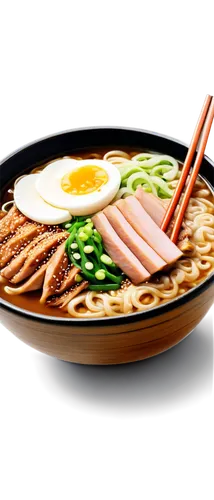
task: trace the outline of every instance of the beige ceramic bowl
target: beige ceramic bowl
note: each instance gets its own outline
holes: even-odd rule
[[[1,304],[1,316],[3,325],[16,336],[29,345],[42,352],[67,361],[86,364],[113,364],[130,362],[144,359],[162,352],[175,345],[189,334],[199,323],[212,305],[214,297],[213,284],[213,276],[209,276],[205,281],[184,295],[151,310],[119,317],[81,320],[40,315],[19,308],[2,299]],[[86,149],[91,150],[96,147],[115,148],[129,147],[135,149],[142,149],[171,155],[183,162],[187,152],[187,147],[183,144],[170,138],[146,131],[116,128],[93,128],[69,131],[40,140],[21,149],[4,160],[1,164],[1,171],[2,187],[26,170],[56,157],[71,154],[76,150]],[[205,157],[201,169],[202,176],[211,184],[214,174],[214,164],[209,158]]]

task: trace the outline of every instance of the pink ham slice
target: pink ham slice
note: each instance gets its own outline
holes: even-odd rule
[[[138,284],[149,279],[150,275],[145,268],[137,258],[125,244],[120,238],[116,232],[111,225],[104,213],[100,212],[92,218],[94,224],[97,230],[101,235],[103,239],[103,243],[106,250],[116,265],[118,265],[127,276],[131,279],[134,284]]]
[[[152,274],[157,272],[166,266],[166,262],[144,241],[132,227],[127,221],[120,211],[115,205],[110,205],[104,209],[104,213],[108,219],[110,223],[117,233],[118,235],[139,260],[144,267]]]
[[[163,200],[150,193],[145,192],[141,187],[138,187],[135,193],[136,198],[138,199],[142,206],[145,210],[159,227],[161,226],[165,214],[170,202],[170,200]]]
[[[182,252],[171,241],[168,237],[157,225],[144,209],[140,203],[135,196],[130,196],[125,199],[116,201],[116,205],[122,213],[126,219],[132,226],[135,230],[168,264],[172,263],[182,257]]]

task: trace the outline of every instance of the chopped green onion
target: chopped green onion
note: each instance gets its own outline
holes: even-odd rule
[[[80,274],[76,274],[75,278],[75,282],[80,283],[82,280],[83,282],[83,278]]]
[[[69,229],[72,225],[71,223],[66,223],[64,226],[65,229]]]
[[[73,254],[74,259],[79,260],[81,257],[81,255],[77,252]]]
[[[87,241],[87,240],[89,236],[83,231],[79,232],[79,237],[81,241]]]
[[[102,243],[100,242],[102,242],[102,238],[100,234],[97,232],[98,233],[94,233],[93,236],[94,241]]]
[[[85,263],[85,268],[88,270],[92,270],[94,267],[93,263],[88,261],[88,262]]]
[[[76,221],[80,222],[84,222],[85,224],[85,216],[76,216],[74,217]]]
[[[120,284],[122,280],[122,275],[118,276],[115,276],[117,275],[111,273],[106,269],[105,268],[106,278],[107,278],[111,281],[113,281],[115,283]]]
[[[95,276],[97,280],[104,280],[106,276],[105,273],[105,271],[101,269],[99,270],[95,273]]]
[[[83,227],[83,231],[90,237],[91,235],[92,237],[93,231],[90,225],[89,225],[90,223],[86,225]]]
[[[84,247],[84,251],[86,254],[90,254],[91,253],[94,251],[94,247],[91,245],[87,245],[85,246]]]
[[[78,233],[76,236],[76,239],[81,257],[81,265],[80,267],[85,278],[86,279],[91,282],[94,283],[96,283],[96,279],[95,278],[94,273],[92,273],[85,268],[85,263],[89,261],[88,260],[84,252],[84,245],[79,238]]]
[[[74,242],[76,233],[76,229],[74,227],[70,233],[70,235],[66,241],[65,245],[65,249],[68,253],[70,250],[70,245]]]
[[[71,227],[73,223],[72,220],[68,220],[70,221],[67,221],[63,223],[62,222],[62,226],[64,229],[69,228],[67,226],[69,223]]]
[[[111,265],[112,264],[112,260],[108,255],[104,254],[102,254],[100,258],[101,262],[102,262],[107,265]]]
[[[90,284],[88,288],[89,290],[94,291],[105,291],[116,290],[120,288],[120,285],[118,284],[113,283],[111,284],[98,284],[100,285],[94,284]]]
[[[73,227],[75,227],[76,231],[80,229],[82,227],[83,228],[85,224],[84,221],[79,221],[81,222],[76,222]]]
[[[74,250],[78,248],[77,242],[76,244],[75,242],[71,244],[70,247],[70,248]]]
[[[104,251],[101,234],[94,228],[91,218],[79,217],[74,217],[71,222],[66,222],[71,226],[67,229],[70,234],[66,241],[65,249],[71,262],[79,269],[81,274],[77,274],[75,278],[75,283],[79,283],[84,279],[89,281],[89,285],[94,286],[91,290],[104,291],[113,290],[117,290],[120,286],[122,279],[121,271],[117,267],[112,260]]]

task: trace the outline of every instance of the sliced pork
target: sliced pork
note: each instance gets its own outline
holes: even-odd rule
[[[51,258],[48,265],[45,276],[43,287],[43,291],[42,296],[40,300],[41,303],[45,303],[48,297],[55,294],[57,289],[59,289],[62,280],[64,276],[65,271],[69,264],[67,255],[65,251],[65,241],[59,246],[54,254]]]
[[[127,221],[120,211],[117,207],[113,205],[109,205],[103,211],[112,226],[115,230],[118,235],[139,260],[144,267],[149,271],[149,273],[153,274],[162,269],[166,264],[166,263],[138,234]]]
[[[6,212],[5,212],[2,210],[0,210],[0,220],[1,220],[7,215]]]
[[[52,307],[60,307],[60,309],[62,309],[75,297],[82,291],[88,287],[88,282],[86,281],[82,281],[82,282],[76,285],[69,290],[65,292],[62,296],[58,297],[55,297],[48,302],[48,305]]]
[[[137,258],[125,244],[120,238],[116,232],[111,225],[104,213],[100,212],[93,217],[93,222],[97,230],[101,235],[103,239],[103,243],[106,250],[112,259],[132,281],[134,284],[138,284],[149,279],[150,275],[149,273]]]
[[[9,280],[16,274],[18,273],[28,256],[31,249],[35,247],[40,241],[47,237],[47,233],[45,233],[40,235],[35,238],[20,252],[18,256],[13,258],[10,262],[0,273],[0,275]]]
[[[21,226],[27,221],[27,217],[26,217],[17,209],[15,205],[13,205],[11,209],[9,211],[0,221],[0,242],[1,242],[12,233],[14,233],[17,228]]]
[[[144,209],[141,204],[135,196],[130,196],[125,199],[116,201],[116,205],[122,213],[126,219],[140,236],[169,264],[173,263],[177,260],[182,256],[182,252],[178,248],[168,237],[157,225]]]
[[[42,233],[46,230],[45,226],[34,223],[26,223],[17,230],[14,236],[13,236],[4,244],[0,248],[0,269],[4,267],[12,258],[13,256],[18,254],[29,242],[33,240],[33,238]]]
[[[22,285],[19,287],[12,287],[6,286],[5,289],[6,292],[11,295],[19,295],[24,293],[33,291],[41,289],[42,287],[48,263],[45,263]]]
[[[156,196],[151,193],[148,193],[144,191],[142,187],[138,187],[135,193],[136,198],[138,199],[142,206],[145,210],[159,227],[161,227],[162,222],[164,218],[165,214],[170,202],[170,200],[163,200]]]
[[[11,280],[12,283],[18,283],[23,280],[30,276],[34,273],[36,269],[48,256],[50,251],[51,251],[57,247],[60,242],[64,241],[67,237],[67,231],[63,231],[60,233],[55,233],[51,234],[47,233],[47,237],[38,244],[30,251],[26,260],[24,264],[20,270]]]
[[[62,294],[62,293],[68,289],[73,285],[75,281],[75,277],[80,271],[81,270],[72,265],[69,265],[69,266],[66,270],[62,281],[60,286],[58,290],[56,290],[55,294],[58,295]]]

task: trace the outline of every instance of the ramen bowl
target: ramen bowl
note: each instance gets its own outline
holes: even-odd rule
[[[11,303],[5,299],[1,299],[1,318],[4,326],[22,341],[39,351],[66,361],[84,364],[117,364],[137,361],[156,355],[174,346],[192,332],[203,318],[213,303],[213,275],[209,275],[205,280],[184,294],[161,305],[146,311],[126,315],[98,318],[64,318],[36,313]],[[24,147],[7,157],[1,164],[1,173],[2,189],[8,184],[10,180],[33,168],[43,164],[55,158],[72,154],[79,150],[97,148],[133,148],[171,155],[181,162],[184,161],[188,147],[184,144],[171,138],[147,131],[121,128],[90,128],[64,132],[42,139]],[[214,164],[208,157],[204,157],[201,168],[200,173],[203,178],[211,187],[214,174]]]

